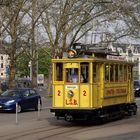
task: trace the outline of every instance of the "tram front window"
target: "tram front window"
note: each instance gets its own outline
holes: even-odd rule
[[[67,68],[66,71],[66,82],[68,82],[77,83],[79,78],[78,77],[78,68]]]

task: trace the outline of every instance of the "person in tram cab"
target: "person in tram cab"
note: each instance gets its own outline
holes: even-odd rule
[[[85,74],[81,74],[80,79],[81,84],[82,83],[86,83],[87,81],[84,75]]]
[[[76,73],[72,75],[72,79],[71,77],[73,83],[79,82],[78,81],[78,73],[77,75]]]

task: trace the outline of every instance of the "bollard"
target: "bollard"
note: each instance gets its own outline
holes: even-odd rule
[[[40,120],[40,112],[41,110],[40,99],[38,99],[38,117],[37,115],[38,118],[36,119]]]
[[[18,124],[18,103],[16,103],[16,124]]]

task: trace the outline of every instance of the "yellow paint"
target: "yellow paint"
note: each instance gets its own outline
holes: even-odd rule
[[[80,107],[82,108],[86,107],[90,107],[91,105],[90,98],[91,100],[91,93],[90,95],[91,92],[89,86],[89,84],[85,85],[87,84],[83,85],[81,83],[80,88]]]
[[[65,63],[64,66],[66,68],[78,68],[79,67],[78,63]]]
[[[65,86],[64,100],[63,99],[64,107],[72,108],[79,107],[79,86],[77,85],[65,85],[64,88]],[[73,96],[71,97],[69,97],[68,92],[71,91],[73,92]]]
[[[57,85],[53,86],[53,106],[56,107],[63,107],[63,102],[64,94],[63,85]]]

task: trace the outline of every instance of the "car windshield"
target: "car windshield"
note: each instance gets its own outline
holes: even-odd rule
[[[3,97],[19,97],[20,95],[19,91],[13,90],[8,90],[4,92],[0,95]]]

